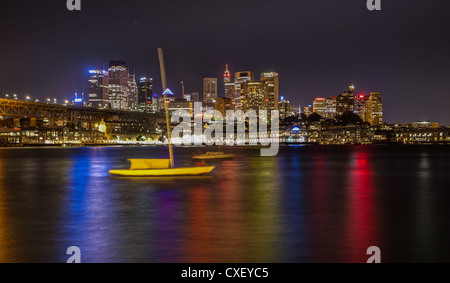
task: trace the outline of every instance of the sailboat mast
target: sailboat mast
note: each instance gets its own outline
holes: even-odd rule
[[[160,63],[161,76],[162,80],[162,84],[164,92],[164,102],[166,118],[167,132],[168,143],[169,147],[170,161],[170,168],[174,168],[174,161],[173,150],[171,140],[171,125],[170,121],[168,105],[167,100],[167,96],[165,93],[166,88],[167,90],[166,78],[165,67],[164,63],[163,50],[160,48],[158,48],[159,59]]]

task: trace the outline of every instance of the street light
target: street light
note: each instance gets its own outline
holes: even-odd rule
[[[28,96],[26,96],[26,100],[29,101],[31,98]]]

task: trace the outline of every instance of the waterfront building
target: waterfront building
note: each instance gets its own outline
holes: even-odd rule
[[[428,128],[432,129],[439,128],[439,123],[435,122],[425,121],[417,121],[419,122],[415,122],[411,123],[411,127],[416,128]]]

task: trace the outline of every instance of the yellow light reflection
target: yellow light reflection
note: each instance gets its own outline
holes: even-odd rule
[[[0,263],[10,263],[15,261],[13,248],[14,244],[13,238],[11,235],[11,228],[9,225],[7,210],[7,200],[6,187],[4,184],[4,162],[2,156],[2,151],[0,151]]]
[[[249,254],[256,257],[251,259],[254,262],[265,262],[274,261],[278,258],[282,243],[276,243],[273,239],[279,239],[281,221],[280,218],[279,195],[280,191],[279,168],[277,163],[277,159],[266,159],[258,158],[251,163],[251,170],[256,173],[247,197],[251,197],[248,225],[246,231],[250,237],[246,239],[251,241],[247,243]]]

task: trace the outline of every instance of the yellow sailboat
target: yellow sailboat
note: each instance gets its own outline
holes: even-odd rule
[[[116,176],[137,177],[152,177],[175,176],[197,176],[207,174],[213,171],[216,167],[212,166],[204,167],[201,166],[195,167],[175,168],[174,163],[173,150],[171,140],[171,127],[168,110],[167,95],[172,92],[166,88],[166,82],[164,62],[162,49],[158,48],[162,80],[163,88],[166,91],[163,93],[164,97],[167,129],[169,148],[170,159],[131,159],[127,160],[132,164],[129,170],[110,170],[108,174]]]
[[[108,173],[115,176],[142,177],[151,177],[174,176],[195,176],[207,174],[213,171],[216,167],[197,167],[175,168],[170,167],[170,160],[162,159],[130,159],[131,166],[129,170],[112,170]]]

